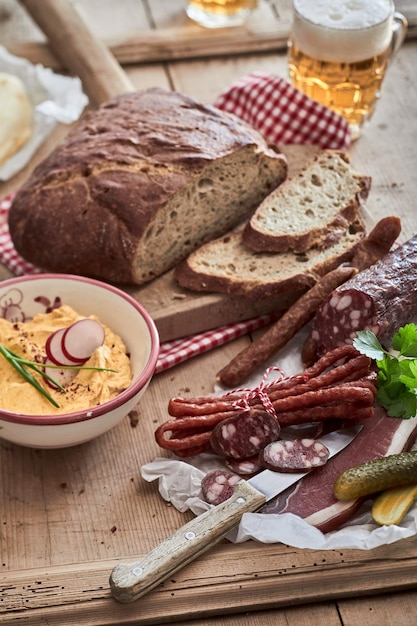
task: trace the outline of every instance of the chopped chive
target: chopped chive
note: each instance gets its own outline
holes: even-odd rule
[[[116,373],[118,372],[118,370],[102,367],[85,366],[73,365],[75,366],[67,365],[57,365],[50,363],[41,367],[47,367],[48,369],[69,370],[85,370],[102,371],[106,371]],[[15,360],[23,365],[26,365],[38,371],[42,376],[47,377],[43,370],[39,370],[38,365],[32,361],[27,360],[17,355],[10,350],[6,349],[9,353]],[[53,382],[57,384],[54,380]]]

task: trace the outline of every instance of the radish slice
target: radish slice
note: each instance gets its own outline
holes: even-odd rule
[[[105,332],[103,326],[97,321],[90,319],[82,319],[65,328],[59,329],[50,335],[45,343],[46,357],[44,372],[53,378],[63,387],[69,385],[77,374],[77,370],[59,369],[47,367],[48,363],[53,365],[62,366],[83,366],[97,348],[103,344],[105,336]],[[59,388],[45,378],[46,383],[52,388],[57,389]]]
[[[82,365],[86,359],[75,361],[69,358],[65,355],[63,351],[61,342],[64,334],[67,329],[66,327],[56,331],[49,336],[46,342],[45,347],[47,358],[55,365],[63,365],[61,366],[70,365]]]
[[[77,321],[66,329],[61,338],[61,346],[63,355],[72,362],[84,362],[89,359],[95,350],[103,344],[105,336],[104,328],[98,321],[88,318]]]
[[[44,365],[43,369],[44,373],[54,379],[57,383],[63,387],[65,387],[69,385],[78,373],[78,370],[63,369],[61,370],[56,368],[48,367],[48,363],[53,365],[57,364],[51,360],[47,358]],[[46,378],[44,380],[49,387],[53,389],[59,389],[59,387]]]

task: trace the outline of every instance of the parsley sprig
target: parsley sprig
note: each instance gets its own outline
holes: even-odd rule
[[[59,384],[56,380],[45,372],[43,366],[32,361],[20,357],[0,343],[0,353],[21,376],[43,395],[54,407],[59,408],[61,407],[56,401],[42,386],[38,381],[28,370],[28,368],[36,372],[43,378],[49,381],[61,391],[65,391],[65,388]],[[81,370],[83,369],[101,371],[117,372],[117,370],[108,368],[84,366],[57,366],[52,364],[48,364],[48,369],[66,369]]]
[[[368,330],[358,332],[353,344],[358,351],[375,360],[378,368],[377,395],[377,400],[387,410],[387,414],[392,417],[400,417],[404,419],[408,419],[415,416],[417,412],[417,397],[416,393],[417,383],[417,327],[413,322],[400,328],[392,340],[392,352],[384,349],[373,332]]]

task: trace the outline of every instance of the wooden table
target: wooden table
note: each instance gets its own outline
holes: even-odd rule
[[[225,625],[249,624],[355,626],[415,625],[417,610],[417,543],[416,537],[371,551],[316,551],[253,543],[237,545],[222,543],[144,598],[132,605],[120,605],[110,595],[107,578],[116,562],[143,555],[192,516],[181,514],[161,500],[155,484],[143,483],[139,467],[161,453],[152,436],[157,425],[167,419],[167,400],[174,395],[210,393],[216,372],[251,339],[245,337],[155,377],[139,406],[139,422],[136,427],[127,420],[108,434],[88,444],[65,450],[48,451],[23,448],[0,442],[0,564],[0,624],[90,625],[172,623]],[[96,34],[111,47],[137,88],[160,86],[175,89],[209,102],[234,80],[254,70],[286,75],[285,38],[291,20],[287,0],[262,1],[250,25],[227,32],[206,32],[185,20],[181,0],[78,0]],[[365,135],[350,148],[354,167],[372,175],[373,185],[368,208],[376,220],[389,213],[401,216],[403,226],[402,241],[417,232],[416,166],[417,162],[417,43],[410,36],[390,69],[375,116]],[[60,69],[60,65],[44,42],[43,35],[16,0],[3,0],[0,5],[0,42],[13,52]],[[33,168],[69,130],[63,126],[57,128],[25,170],[0,187],[0,198],[19,187]],[[415,3],[405,2],[400,5],[413,18]]]

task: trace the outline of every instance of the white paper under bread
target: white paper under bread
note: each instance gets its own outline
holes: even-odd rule
[[[59,75],[40,65],[33,65],[28,61],[10,54],[4,47],[0,46],[0,71],[14,75],[21,79],[24,84],[30,100],[34,108],[35,125],[32,135],[22,148],[7,160],[0,168],[0,180],[6,181],[19,171],[28,163],[35,152],[50,133],[58,122],[69,124],[77,120],[88,102],[87,96],[83,93],[80,79]]]

